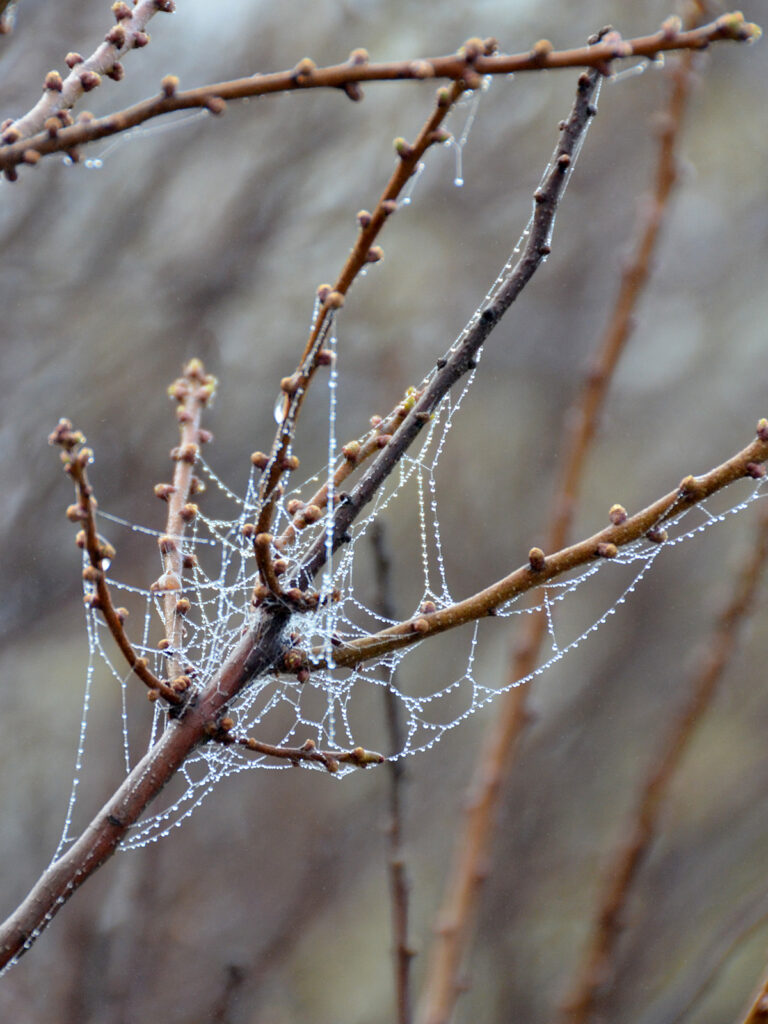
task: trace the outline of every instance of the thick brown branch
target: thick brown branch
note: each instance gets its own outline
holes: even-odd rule
[[[0,968],[24,953],[77,888],[113,854],[129,827],[137,821],[146,807],[158,794],[196,747],[210,739],[212,730],[229,701],[254,677],[270,669],[282,652],[282,635],[287,617],[275,612],[242,638],[233,652],[196,700],[189,702],[180,716],[169,721],[161,737],[131,772],[74,844],[44,872],[28,896],[0,927]]]
[[[22,138],[0,147],[0,170],[9,171],[25,161],[25,155],[33,151],[39,156],[57,152],[69,152],[84,144],[125,131],[160,115],[183,109],[205,108],[219,114],[225,101],[287,91],[317,88],[335,88],[349,92],[364,82],[400,80],[423,80],[428,78],[462,80],[467,76],[467,47],[457,55],[374,64],[352,60],[343,64],[318,69],[311,61],[303,61],[292,70],[243,78],[178,92],[173,81],[166,80],[161,95],[102,118],[86,120],[52,132],[42,130],[45,120],[64,104],[54,98],[53,104],[44,96],[36,108],[17,123],[23,125]],[[672,18],[655,34],[624,41],[616,36],[598,45],[555,52],[547,41],[542,41],[527,53],[508,56],[475,56],[470,69],[475,77],[542,70],[546,68],[591,67],[609,74],[612,60],[632,58],[654,59],[659,53],[685,49],[699,50],[718,40],[753,41],[761,36],[759,26],[746,22],[739,12],[723,15],[712,23],[690,31],[679,31],[679,24]]]

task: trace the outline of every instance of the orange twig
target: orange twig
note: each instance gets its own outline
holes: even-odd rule
[[[318,367],[324,363],[322,345],[330,330],[333,314],[343,305],[345,295],[356,277],[366,264],[379,259],[382,253],[374,244],[386,221],[396,208],[396,201],[408,181],[415,173],[421,159],[429,146],[448,140],[449,136],[440,127],[454,104],[466,88],[465,80],[459,80],[450,87],[439,89],[434,110],[411,145],[400,139],[394,141],[399,161],[373,213],[362,211],[358,214],[359,231],[357,239],[334,285],[322,285],[318,292],[322,302],[296,371],[282,382],[286,403],[283,420],[277,432],[270,457],[260,483],[259,494],[262,505],[256,527],[257,533],[268,532],[274,517],[275,503],[280,494],[279,485],[286,468],[286,462],[305,395]],[[465,73],[469,66],[465,61]]]

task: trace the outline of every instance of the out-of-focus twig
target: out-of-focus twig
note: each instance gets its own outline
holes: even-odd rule
[[[624,913],[633,884],[653,842],[670,783],[683,757],[698,724],[710,705],[718,685],[737,647],[740,628],[755,608],[757,591],[768,556],[768,512],[762,511],[756,535],[745,556],[743,564],[736,577],[731,596],[718,618],[693,677],[687,700],[652,760],[649,773],[641,789],[626,839],[616,854],[600,899],[585,957],[563,1006],[563,1024],[584,1024],[592,1018],[611,981],[617,944],[622,930]]]
[[[411,964],[414,953],[409,940],[409,881],[403,846],[403,790],[405,778],[405,768],[402,758],[388,762],[390,782],[390,884],[395,971],[397,1024],[410,1024],[412,1019]],[[383,524],[378,520],[373,524],[371,537],[373,548],[378,611],[388,619],[396,618],[391,583],[391,556],[387,545]],[[383,691],[390,750],[395,755],[404,748],[404,734],[400,704],[394,693],[395,679]]]
[[[15,25],[16,13],[19,0],[0,0],[0,35],[8,35],[12,32]]]

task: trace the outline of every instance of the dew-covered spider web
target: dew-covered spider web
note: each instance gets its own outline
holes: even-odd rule
[[[336,666],[335,659],[348,644],[396,624],[382,612],[370,580],[373,524],[396,515],[409,515],[417,541],[409,583],[418,596],[412,607],[398,609],[401,620],[449,606],[469,595],[454,582],[442,540],[439,464],[479,370],[474,368],[462,385],[444,398],[419,438],[351,528],[348,541],[332,553],[332,512],[341,494],[335,478],[347,459],[337,434],[338,375],[343,372],[343,346],[336,343],[337,322],[332,322],[326,341],[329,353],[327,457],[317,475],[299,480],[296,471],[288,479],[272,530],[286,563],[285,578],[290,579],[315,544],[326,543],[327,562],[315,582],[320,598],[316,610],[294,612],[285,629],[285,644],[311,654],[308,678],[276,671],[254,680],[226,708],[235,734],[283,748],[298,748],[309,740],[320,750],[338,754],[360,746],[395,759],[430,750],[449,732],[507,690],[543,674],[591,638],[621,608],[664,553],[743,510],[763,493],[762,480],[726,509],[708,501],[665,521],[666,538],[661,544],[644,538],[566,577],[539,587],[533,604],[529,594],[500,606],[491,622],[460,627],[464,651],[447,677],[427,671],[407,671],[407,666],[441,641],[436,636],[349,669]],[[199,693],[211,681],[253,621],[252,595],[259,581],[252,541],[243,530],[259,516],[258,471],[251,469],[243,487],[226,484],[206,460],[200,459],[194,471],[227,512],[214,517],[206,512],[205,493],[181,543],[190,563],[183,580],[183,595],[191,603],[180,648],[163,650],[163,593],[110,578],[114,604],[128,607],[131,641],[158,676],[165,679],[169,657],[179,663]],[[178,772],[178,783],[164,802],[128,831],[120,849],[133,849],[157,840],[188,817],[222,779],[245,770],[293,768],[292,760],[270,757],[237,744],[207,743],[196,748]],[[85,755],[88,714],[99,667],[104,665],[119,684],[123,698],[122,757],[128,774],[169,723],[161,701],[154,704],[149,731],[138,743],[128,721],[129,686],[135,686],[98,611],[85,610],[90,655],[75,775],[64,831],[54,860],[73,842],[73,814]],[[476,667],[481,628],[509,629],[508,621],[544,611],[549,629],[540,664],[530,675],[512,682],[486,676]],[[151,544],[165,531],[138,526],[99,509],[97,526],[119,552],[121,531],[141,532]],[[385,690],[394,695],[404,724],[401,749],[387,750],[381,696]],[[503,270],[468,325],[472,326],[517,259],[530,232],[530,221]],[[314,505],[321,512],[298,530],[295,513]],[[406,406],[436,373],[433,369],[417,388],[408,390],[400,401]],[[331,778],[341,778],[355,769],[342,761]],[[462,128],[454,146],[460,155],[468,132]],[[478,100],[473,98],[464,128],[474,120]],[[366,431],[357,442],[364,445],[371,435]],[[517,568],[514,563],[503,568],[502,576]],[[572,612],[583,604],[587,617]],[[301,767],[325,768],[303,760]],[[457,162],[456,180],[464,180]]]

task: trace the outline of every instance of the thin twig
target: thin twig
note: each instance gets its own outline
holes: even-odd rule
[[[396,757],[388,762],[390,783],[389,791],[390,797],[390,882],[397,1019],[398,1024],[410,1024],[412,1017],[411,966],[414,953],[409,938],[409,897],[410,885],[403,844],[403,793],[405,778],[404,759]],[[383,524],[377,520],[373,525],[371,539],[373,548],[378,612],[390,621],[396,617],[391,584],[391,557],[386,541]],[[390,752],[395,755],[403,749],[404,733],[400,703],[395,695],[395,674],[383,692]]]
[[[671,781],[687,749],[699,722],[710,706],[718,685],[736,649],[741,629],[756,606],[755,598],[768,555],[768,513],[762,511],[755,537],[736,576],[731,596],[718,618],[692,680],[687,700],[651,762],[651,767],[640,792],[626,839],[615,855],[593,920],[592,931],[584,959],[563,1006],[563,1021],[569,1024],[583,1024],[592,1019],[613,978],[617,945],[623,926],[623,918],[628,900],[640,868],[647,856],[657,832],[660,817]]]
[[[346,293],[364,266],[381,258],[381,250],[374,244],[386,222],[396,208],[397,200],[408,181],[413,177],[426,150],[432,145],[447,141],[448,133],[441,130],[441,126],[451,109],[466,87],[462,80],[438,91],[436,105],[412,145],[396,139],[398,163],[373,213],[362,211],[358,214],[359,231],[357,239],[334,285],[323,285],[319,290],[320,306],[295,374],[281,382],[286,399],[285,411],[277,432],[270,457],[264,469],[259,488],[261,508],[256,525],[257,534],[267,532],[273,520],[277,500],[281,495],[279,484],[287,468],[293,468],[299,463],[288,454],[295,434],[296,425],[307,391],[319,366],[328,364],[323,344],[331,328],[333,315],[343,304]]]
[[[158,539],[164,570],[160,578],[151,585],[150,590],[162,593],[165,628],[165,638],[162,647],[167,653],[167,674],[170,681],[178,680],[188,667],[180,662],[184,625],[184,616],[189,609],[189,601],[183,598],[183,572],[190,558],[183,553],[183,542],[187,525],[193,521],[198,511],[196,504],[190,501],[203,487],[193,472],[201,445],[211,440],[210,433],[201,429],[201,412],[211,401],[215,393],[216,379],[207,374],[200,359],[192,359],[185,365],[182,376],[169,387],[169,394],[178,404],[176,413],[180,431],[180,444],[170,452],[175,464],[173,484],[157,484],[154,493],[168,504],[168,514],[165,534]],[[183,681],[176,684],[181,688],[186,688]]]
[[[360,83],[376,81],[442,79],[464,80],[469,87],[476,87],[482,76],[571,67],[590,67],[610,75],[612,61],[633,58],[653,59],[661,53],[682,49],[700,50],[721,39],[751,42],[760,37],[759,26],[746,22],[740,12],[732,12],[694,30],[681,32],[679,20],[670,17],[656,34],[623,41],[615,32],[599,46],[555,51],[547,40],[539,41],[529,52],[510,56],[482,56],[483,41],[472,39],[470,84],[467,80],[467,46],[456,55],[382,63],[369,63],[365,51],[354,51],[348,62],[319,69],[307,57],[291,70],[248,77],[178,92],[176,79],[169,75],[164,81],[160,95],[99,119],[88,117],[74,125],[42,126],[66,104],[48,89],[36,107],[13,125],[22,138],[7,138],[7,146],[0,146],[0,170],[11,173],[16,166],[55,152],[75,152],[77,147],[131,129],[155,117],[178,110],[200,108],[221,114],[227,100],[312,88],[331,88],[341,90],[354,99],[360,99]],[[98,74],[108,70],[100,64],[93,69]],[[150,0],[142,0],[141,9],[149,8]]]
[[[151,39],[145,30],[150,19],[158,12],[172,13],[175,8],[174,0],[139,0],[133,8],[126,3],[114,3],[112,9],[116,23],[96,50],[86,60],[78,53],[67,54],[68,75],[64,80],[56,70],[46,75],[43,94],[37,104],[24,116],[2,126],[3,142],[23,141],[41,132],[47,120],[71,109],[84,93],[89,92],[100,84],[103,74],[118,81],[125,75],[119,59],[132,49],[144,47]]]
[[[77,538],[77,544],[88,552],[89,564],[84,571],[84,580],[94,588],[85,598],[90,608],[101,613],[112,636],[131,670],[149,689],[149,697],[161,696],[174,706],[182,703],[182,697],[152,672],[146,658],[139,656],[128,638],[124,625],[126,609],[115,608],[107,581],[106,570],[116,554],[114,549],[99,537],[95,521],[96,505],[86,468],[93,457],[92,451],[84,446],[86,437],[74,430],[70,421],[61,419],[55,431],[49,436],[49,443],[61,447],[64,469],[74,481],[78,502],[67,509],[67,516],[71,521],[81,524],[82,529]]]

